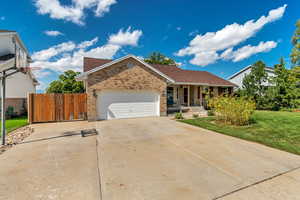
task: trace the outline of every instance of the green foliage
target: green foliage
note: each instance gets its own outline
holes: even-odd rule
[[[10,106],[8,106],[6,110],[6,114],[5,112],[6,118],[8,118],[9,119],[17,116],[17,114],[14,110],[14,107]]]
[[[193,114],[193,118],[198,118],[199,116],[199,114]]]
[[[292,64],[293,62],[294,67],[300,67],[300,21],[299,19],[296,23],[296,29],[292,38],[292,41],[293,47],[292,51],[290,55],[291,59]]]
[[[49,86],[46,90],[47,93],[83,93],[85,92],[83,82],[81,81],[76,81],[75,78],[78,74],[80,74],[79,72],[75,72],[71,70],[68,70],[59,76],[59,80],[52,81]]]
[[[281,108],[294,108],[298,106],[298,100],[300,96],[299,90],[297,87],[297,82],[296,75],[290,70],[286,69],[284,60],[281,57],[280,62],[280,63],[275,65],[274,67],[275,75],[272,79],[271,81],[274,86],[270,87],[269,90],[269,98],[271,97],[272,98],[274,102],[274,106],[275,110],[279,110]]]
[[[176,65],[175,61],[158,52],[154,52],[150,54],[149,57],[144,59],[144,61],[150,64],[155,64],[172,65]]]
[[[211,109],[212,110],[207,110],[207,115],[210,116],[215,116],[215,114],[213,110]]]
[[[176,114],[175,112],[175,119],[184,119],[183,114],[181,112],[177,112]]]
[[[237,125],[246,125],[250,123],[250,118],[253,113],[255,109],[255,105],[254,101],[239,97],[225,97],[219,96],[221,97],[216,97],[212,99],[209,101],[209,105],[214,111],[217,120],[222,122],[226,124]]]
[[[244,77],[243,82],[243,87],[242,96],[246,96],[252,98],[256,101],[257,105],[256,103],[258,109],[262,109],[263,107],[265,95],[267,88],[265,85],[269,80],[266,72],[265,69],[266,66],[264,62],[260,61],[259,61],[252,65],[251,73],[250,73]]]
[[[281,58],[279,64],[274,65],[274,77],[268,77],[265,71],[265,64],[261,61],[256,62],[253,66],[252,70],[250,74],[246,75],[243,81],[243,88],[237,91],[237,96],[245,97],[253,99],[256,103],[257,109],[270,110],[279,110],[282,108],[294,108],[299,105],[300,91],[299,87],[297,88],[298,83],[297,79],[298,73],[297,68],[292,70],[286,69],[284,60]],[[272,85],[270,86],[265,86],[266,81]]]

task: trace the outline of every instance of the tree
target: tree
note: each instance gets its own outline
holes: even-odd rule
[[[300,18],[296,23],[296,29],[292,38],[293,49],[292,50],[290,57],[291,57],[291,61],[295,68],[296,67],[300,67]]]
[[[256,101],[257,105],[258,108],[262,108],[262,106],[267,87],[266,88],[265,83],[269,81],[268,76],[265,70],[266,65],[265,64],[265,63],[261,61],[257,61],[256,63],[252,65],[251,72],[247,75],[245,76],[243,80],[243,84],[241,94],[248,97],[252,98]]]
[[[47,93],[83,93],[85,92],[83,82],[81,81],[76,81],[75,78],[78,74],[80,74],[79,72],[75,72],[71,70],[68,70],[59,76],[59,79],[52,82],[51,82],[49,86],[46,90]]]
[[[277,110],[281,108],[293,108],[297,106],[297,98],[299,97],[298,93],[296,76],[293,74],[291,70],[286,69],[284,60],[285,59],[281,58],[280,63],[275,65],[274,67],[274,71],[275,75],[272,79],[271,81],[273,85],[273,86],[269,88],[269,93],[273,93],[273,109]]]
[[[154,52],[150,54],[149,57],[144,59],[144,61],[150,64],[155,64],[172,65],[176,65],[176,62],[170,58],[169,58],[162,54],[158,52]]]

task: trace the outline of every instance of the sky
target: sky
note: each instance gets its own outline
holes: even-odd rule
[[[300,17],[300,0],[211,0],[207,1],[189,0],[100,0],[12,0],[0,6],[0,29],[16,30],[28,49],[33,60],[32,67],[37,67],[34,73],[40,83],[37,92],[43,92],[50,82],[57,79],[58,75],[69,69],[82,72],[83,56],[112,59],[122,57],[130,53],[144,59],[152,52],[160,52],[176,61],[180,67],[184,69],[209,71],[221,77],[226,78],[243,68],[259,60],[264,61],[269,67],[277,63],[280,57],[284,58],[289,68],[290,64],[289,55],[292,47],[291,38],[295,30],[295,23]]]

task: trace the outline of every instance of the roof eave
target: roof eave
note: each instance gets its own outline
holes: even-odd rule
[[[165,78],[168,81],[172,83],[176,82],[171,78],[166,75],[160,71],[156,69],[150,65],[134,56],[135,55],[128,54],[130,55],[125,56],[107,63],[103,65],[101,65],[97,67],[86,72],[84,72],[74,78],[78,81],[82,81],[88,78],[88,75],[95,72],[105,68],[122,61],[129,58],[132,58],[136,60],[152,70],[153,71],[157,73],[161,76]]]
[[[172,84],[179,85],[193,85],[206,86],[210,86],[225,87],[236,87],[236,85],[234,84],[230,85],[222,84],[212,84],[208,83],[192,82],[176,82]]]

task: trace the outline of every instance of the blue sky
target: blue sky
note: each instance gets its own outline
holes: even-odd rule
[[[49,82],[57,78],[58,74],[68,69],[81,70],[82,66],[82,56],[87,56],[103,58],[117,58],[130,53],[138,56],[145,57],[154,51],[158,51],[175,60],[185,69],[200,70],[206,70],[224,78],[246,66],[258,60],[264,60],[269,67],[277,63],[279,58],[284,57],[289,63],[289,54],[292,47],[290,41],[295,28],[294,24],[300,17],[300,1],[294,0],[253,0],[249,1],[231,0],[212,0],[208,1],[184,0],[154,0],[150,1],[132,0],[128,1],[119,0],[12,0],[0,6],[0,21],[1,29],[8,29],[18,31],[22,39],[31,53],[34,61],[33,66],[37,66],[43,69],[34,72],[41,83],[39,91],[43,90]]]

